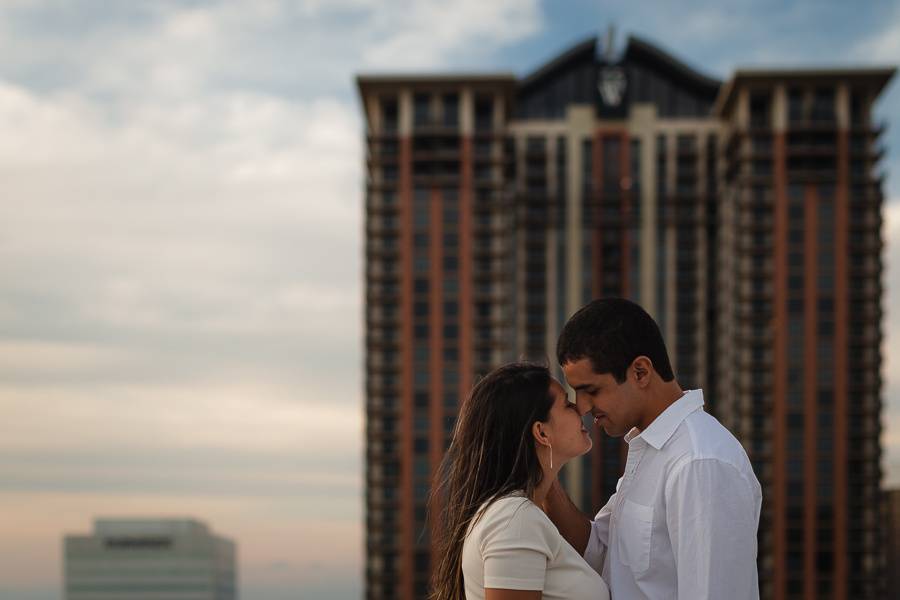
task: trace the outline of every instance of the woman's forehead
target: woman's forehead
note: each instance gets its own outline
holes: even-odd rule
[[[551,379],[550,390],[551,394],[555,397],[557,397],[561,395],[564,396],[566,395],[566,391],[559,381],[555,379]]]

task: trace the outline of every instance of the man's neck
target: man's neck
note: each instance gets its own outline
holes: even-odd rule
[[[685,392],[675,379],[669,382],[661,382],[657,389],[652,390],[647,403],[647,409],[639,427],[641,431],[646,430],[654,420],[670,406],[683,396]]]

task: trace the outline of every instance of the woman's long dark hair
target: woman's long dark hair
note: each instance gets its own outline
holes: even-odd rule
[[[430,509],[435,518],[438,560],[433,573],[431,600],[465,600],[461,560],[464,541],[471,525],[480,516],[479,509],[512,492],[523,491],[530,497],[542,478],[542,469],[537,457],[532,427],[536,421],[547,421],[553,400],[550,394],[551,375],[547,367],[526,363],[511,363],[494,370],[477,383],[461,409],[451,442],[440,467],[430,501]]]

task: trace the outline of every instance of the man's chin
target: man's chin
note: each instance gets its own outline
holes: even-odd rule
[[[611,425],[603,424],[601,426],[607,436],[616,438],[624,436],[626,432],[619,431],[615,426]]]

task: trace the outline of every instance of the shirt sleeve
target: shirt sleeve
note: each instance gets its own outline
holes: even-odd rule
[[[482,556],[484,563],[484,587],[497,589],[536,590],[543,591],[548,561],[552,560],[559,548],[562,539],[538,508],[530,503],[521,505],[509,519],[486,525],[485,532],[481,547]]]
[[[734,466],[716,459],[700,459],[687,462],[672,474],[666,484],[666,518],[677,570],[677,598],[747,600],[759,598],[756,560],[757,556],[757,532],[761,494],[755,478],[752,482]]]
[[[594,519],[591,523],[591,530],[586,548],[583,557],[588,564],[601,576],[606,555],[609,539],[610,520],[617,493],[614,493],[608,500],[606,504],[596,515]]]

